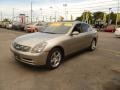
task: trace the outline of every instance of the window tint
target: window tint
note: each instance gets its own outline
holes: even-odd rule
[[[90,26],[89,25],[88,31],[92,31],[92,27]]]
[[[73,32],[76,31],[78,31],[80,34],[81,24],[76,24],[76,25],[73,30]]]
[[[82,23],[81,28],[81,33],[85,32],[89,32],[88,31],[90,27],[88,24]]]
[[[47,27],[46,28],[43,32],[46,33],[46,32],[49,33],[47,32],[52,33],[61,34],[65,34],[69,31],[73,24],[69,22],[65,22],[63,23],[59,22],[57,23],[53,23],[51,24]]]

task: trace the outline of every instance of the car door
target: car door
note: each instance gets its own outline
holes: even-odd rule
[[[87,46],[90,46],[92,39],[92,30],[91,26],[85,23],[82,23],[81,26],[81,33],[80,33],[83,38],[82,42],[83,46],[82,44],[83,48],[89,47]]]
[[[41,24],[40,22],[37,26],[38,31],[41,31],[43,28],[42,22]]]
[[[74,32],[78,32],[78,34],[76,35],[72,35],[68,36],[67,40],[64,42],[65,47],[66,46],[67,53],[70,54],[75,52],[78,51],[83,48],[82,44],[83,46],[83,41],[84,37],[81,33],[80,35],[81,23],[78,24],[76,24],[72,32],[73,33]],[[65,45],[65,44],[66,44],[67,45]]]

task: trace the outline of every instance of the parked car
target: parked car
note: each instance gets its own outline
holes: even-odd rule
[[[7,30],[8,29],[12,29],[13,25],[14,24],[10,23],[6,25]]]
[[[99,19],[95,21],[94,27],[100,29],[100,28],[104,28],[105,24],[106,23],[102,20]]]
[[[120,37],[120,27],[118,28],[116,28],[115,35],[116,37]]]
[[[18,30],[24,30],[25,24],[20,22],[13,22],[12,27],[13,29]]]
[[[93,29],[90,25],[79,21],[74,21],[76,22],[58,22],[50,24],[44,31],[21,36],[17,38],[13,41],[11,46],[11,50],[13,53],[16,60],[27,64],[34,65],[47,65],[50,69],[54,69],[58,67],[61,63],[65,56],[69,55],[78,51],[81,50],[88,48],[92,51],[96,49],[96,48],[98,37],[97,31]]]
[[[44,22],[36,22],[38,23],[34,22],[36,23],[31,23],[25,26],[25,31],[28,32],[36,32],[40,31],[44,29],[48,26],[48,24]]]
[[[109,25],[105,27],[104,30],[106,32],[115,32],[116,28],[115,29],[115,25]]]
[[[6,28],[7,24],[11,23],[9,22],[11,21],[2,21],[0,26],[2,27],[0,28]]]
[[[2,21],[0,21],[0,29],[2,26]]]

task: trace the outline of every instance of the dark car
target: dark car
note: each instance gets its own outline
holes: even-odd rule
[[[95,29],[96,27],[98,31],[102,30],[105,26],[106,25],[104,21],[102,20],[96,20],[94,26]]]
[[[0,29],[2,26],[2,21],[0,21]]]
[[[1,21],[0,24],[1,29],[2,28],[6,28],[7,24],[10,24],[10,21]]]

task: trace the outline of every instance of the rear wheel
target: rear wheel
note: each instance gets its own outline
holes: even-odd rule
[[[47,62],[46,63],[49,69],[54,69],[58,67],[60,66],[58,65],[60,65],[63,58],[62,52],[59,48],[55,48],[51,50],[48,55]]]
[[[93,39],[89,48],[92,52],[93,51],[96,49],[96,41],[97,40]]]

